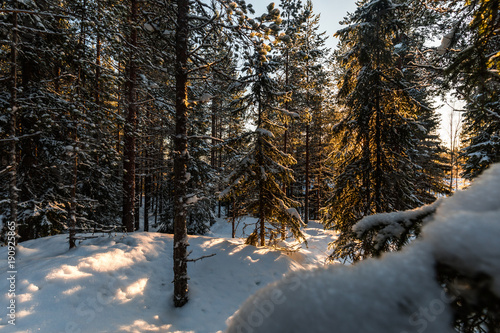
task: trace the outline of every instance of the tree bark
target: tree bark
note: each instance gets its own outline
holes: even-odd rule
[[[174,140],[174,257],[174,307],[181,307],[188,302],[187,250],[188,240],[186,222],[187,207],[186,204],[187,163],[188,159],[187,140],[188,100],[187,85],[188,40],[189,28],[188,23],[189,4],[189,0],[177,0],[177,28],[175,36],[176,48],[175,78],[176,80],[176,123]]]
[[[144,174],[145,172],[144,181],[144,230],[145,232],[149,231],[149,209],[151,204],[152,180],[152,170],[149,151],[149,146],[148,142],[150,141],[146,138],[145,156],[144,167]]]
[[[10,102],[11,106],[10,119],[10,138],[12,139],[10,142],[10,180],[9,184],[10,208],[10,216],[9,227],[14,226],[17,234],[18,204],[17,173],[18,166],[17,163],[17,139],[16,135],[17,121],[17,111],[18,107],[17,100],[17,63],[18,25],[17,13],[13,12],[13,19],[12,40],[11,49],[11,98]],[[17,7],[17,1],[14,1],[14,6]]]
[[[123,208],[122,223],[128,232],[134,232],[135,198],[135,170],[136,148],[136,140],[135,135],[137,120],[136,80],[137,78],[137,66],[134,57],[135,50],[131,49],[129,56],[129,61],[127,75],[127,114],[124,132],[124,166],[123,189]],[[130,44],[133,49],[137,46],[137,33],[136,24],[138,12],[138,0],[131,0],[131,15],[129,20],[129,24],[131,28],[130,40]]]
[[[305,175],[305,204],[304,223],[308,225],[309,219],[309,190],[310,184],[309,173],[310,169],[309,162],[309,139],[310,125],[306,123],[306,145],[305,150],[306,148]]]
[[[375,205],[376,213],[381,213],[382,211],[381,197],[382,175],[382,158],[381,135],[381,110],[380,105],[379,94],[377,93],[375,100],[375,133],[376,155],[375,178],[374,192]]]

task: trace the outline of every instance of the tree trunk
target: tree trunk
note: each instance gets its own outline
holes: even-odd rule
[[[96,57],[95,84],[96,86],[95,91],[95,102],[98,108],[100,105],[100,92],[101,86],[100,88],[101,66],[101,39],[100,35],[99,28],[97,28],[96,45]],[[98,8],[98,13],[100,16],[100,8]],[[99,6],[99,0],[97,3],[98,3]]]
[[[188,300],[187,251],[188,241],[186,221],[187,208],[186,203],[187,163],[188,159],[187,140],[188,100],[187,85],[188,40],[189,28],[188,24],[189,4],[189,0],[177,0],[177,28],[175,36],[176,61],[175,66],[176,92],[176,123],[174,140],[174,222],[174,307],[182,307]]]
[[[10,153],[10,180],[9,185],[10,213],[9,230],[13,225],[17,234],[18,202],[17,175],[18,164],[17,166],[17,141],[16,137],[17,119],[17,111],[18,107],[17,102],[17,62],[18,26],[17,13],[13,12],[13,19],[12,40],[11,49],[11,96],[10,105],[11,103],[10,122],[9,126],[10,128]],[[17,1],[14,1],[14,6],[17,7]]]
[[[370,176],[372,167],[371,163],[370,140],[370,131],[369,122],[367,119],[363,135],[363,158],[365,162],[364,165],[362,184],[363,187],[362,190],[364,193],[365,200],[363,213],[365,217],[371,213],[371,187]]]
[[[264,201],[264,191],[263,186],[261,183],[259,194],[259,208],[260,228],[260,246],[265,246],[265,222]]]
[[[216,126],[217,120],[217,107],[216,100],[212,98],[212,102],[211,109],[212,107],[211,124],[211,134],[212,138],[211,157],[211,165],[214,170],[217,166],[216,159],[216,150],[215,145],[217,144],[216,140],[217,134]]]
[[[134,58],[135,50],[130,51],[126,85],[127,89],[127,115],[124,130],[124,159],[123,196],[123,208],[122,223],[128,232],[134,232],[135,198],[135,175],[136,143],[135,135],[137,119],[136,83],[137,75],[137,67]],[[129,24],[131,28],[130,43],[132,50],[137,46],[137,34],[136,23],[138,12],[138,0],[131,0],[131,15],[129,20]]]
[[[382,175],[382,159],[381,136],[381,113],[379,97],[378,92],[375,101],[375,118],[375,133],[376,155],[375,178],[374,192],[375,200],[375,205],[376,213],[381,213],[382,211],[381,197]]]
[[[305,204],[304,223],[308,225],[309,219],[309,189],[310,185],[309,174],[309,137],[310,125],[306,123],[306,145],[305,150],[306,148],[305,175]]]
[[[71,192],[70,213],[70,224],[69,247],[70,249],[76,247],[76,226],[77,222],[76,213],[76,206],[77,202],[76,197],[77,179],[78,175],[78,153],[77,146],[76,123],[74,129],[75,133],[74,136],[75,144],[73,154],[74,154],[73,165],[73,176]]]
[[[144,166],[145,166],[144,170],[145,174],[144,179],[144,231],[149,231],[149,211],[151,199],[152,179],[152,171],[149,153],[148,139],[146,139],[145,156]]]
[[[285,75],[285,82],[286,88],[288,91],[289,85],[289,48],[286,48],[286,52]],[[288,124],[285,124],[285,128],[283,140],[284,140],[283,145],[283,151],[285,155],[287,154],[288,136]],[[284,240],[286,239],[286,226],[284,222],[281,222],[280,232],[281,234],[281,239]],[[282,186],[282,191],[286,197],[287,187],[285,183],[283,183]],[[285,103],[285,108],[289,113],[289,103],[288,98]]]
[[[76,211],[77,203],[76,194],[78,178],[78,130],[77,117],[74,113],[72,116],[73,126],[73,152],[72,150],[73,158],[73,164],[70,200],[69,209],[69,248],[71,249],[76,247],[76,237],[77,215]],[[86,17],[86,1],[83,1],[82,15],[80,27],[80,37],[78,45],[79,55],[83,56],[85,47],[86,29],[85,23]],[[78,104],[82,103],[82,88],[84,80],[81,66],[79,63],[78,66],[77,89]]]
[[[265,246],[265,221],[264,200],[265,200],[264,195],[264,185],[262,179],[262,175],[259,180],[259,212],[260,242],[260,246]],[[262,134],[259,133],[257,139],[257,164],[261,167],[263,164],[263,155],[262,138]],[[259,95],[258,102],[258,115],[257,128],[260,129],[262,121],[262,103]]]

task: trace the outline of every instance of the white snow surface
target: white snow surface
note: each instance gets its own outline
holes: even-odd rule
[[[473,277],[483,274],[492,277],[491,292],[500,295],[500,165],[494,165],[466,190],[456,193],[441,203],[434,216],[423,228],[422,237],[412,243],[400,252],[387,253],[379,259],[368,259],[351,266],[334,265],[329,267],[295,272],[261,290],[247,300],[228,321],[227,333],[246,332],[270,333],[319,332],[395,332],[423,332],[434,333],[453,332],[451,325],[452,319],[448,296],[442,290],[435,279],[435,266],[437,262],[450,266],[466,276]]]
[[[311,221],[305,230],[308,247],[302,247],[293,241],[281,242],[278,247],[289,247],[289,252],[244,245],[244,237],[253,230],[254,219],[249,218],[238,224],[236,239],[231,239],[231,224],[220,218],[208,236],[191,236],[189,240],[192,259],[215,253],[217,255],[188,264],[190,301],[182,308],[173,308],[172,235],[140,232],[125,234],[101,235],[97,238],[82,241],[76,249],[68,250],[67,234],[22,242],[17,246],[16,267],[16,326],[9,325],[6,309],[10,299],[7,260],[0,260],[0,303],[5,312],[0,318],[0,332],[90,332],[221,332],[227,328],[227,333],[240,332],[399,332],[450,332],[451,315],[447,299],[434,279],[434,265],[436,261],[444,262],[470,277],[482,272],[493,277],[491,291],[500,296],[500,175],[500,165],[492,167],[466,190],[457,192],[438,207],[435,217],[424,226],[421,238],[400,252],[387,254],[380,259],[370,259],[351,266],[339,264],[324,266],[328,253],[326,245],[336,237],[333,232],[323,230],[321,225]],[[0,258],[7,258],[7,247],[1,247]],[[243,229],[243,224],[249,224],[248,230]]]
[[[452,267],[460,270],[471,277],[483,273],[493,277],[492,291],[500,298],[500,164],[496,164],[486,171],[466,190],[456,192],[450,199],[443,201],[442,206],[438,208],[433,222],[426,225],[422,231],[423,238],[431,245],[435,257],[441,262],[445,262]]]
[[[283,277],[285,273],[306,267],[324,264],[327,256],[327,244],[335,237],[333,232],[323,230],[321,225],[311,222],[307,231],[309,247],[289,252],[244,245],[244,238],[231,239],[231,224],[220,218],[208,236],[190,236],[188,249],[193,251],[189,258],[195,259],[215,252],[215,256],[188,263],[190,301],[182,308],[173,308],[173,262],[172,258],[173,238],[168,234],[137,232],[130,234],[101,235],[97,238],[85,240],[75,249],[68,250],[67,235],[60,235],[22,242],[17,246],[16,303],[16,326],[8,325],[7,308],[9,303],[7,273],[7,247],[0,247],[0,270],[1,274],[0,285],[2,315],[0,319],[0,332],[45,332],[49,333],[70,332],[92,333],[105,332],[222,332],[226,327],[226,321],[248,297],[264,286]],[[253,223],[254,218],[242,221],[237,230],[237,236],[246,237],[242,229],[243,223]],[[291,248],[299,248],[298,244],[291,240],[285,244]]]

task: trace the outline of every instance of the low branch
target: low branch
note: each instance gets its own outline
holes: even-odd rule
[[[4,143],[15,141],[29,137],[36,136],[42,134],[42,132],[35,132],[37,133],[28,134],[18,137],[8,138],[4,139],[0,139],[0,143]]]
[[[194,259],[186,259],[186,262],[196,262],[196,261],[211,257],[215,256],[216,254],[217,253],[212,253],[214,254],[207,255]]]

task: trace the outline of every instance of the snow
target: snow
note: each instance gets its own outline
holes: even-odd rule
[[[198,101],[203,103],[207,103],[208,102],[213,98],[214,98],[214,96],[208,93],[203,93],[200,97],[199,95]]]
[[[417,322],[422,316],[419,311],[419,305],[430,307],[441,300],[440,288],[433,279],[432,260],[429,254],[421,251],[407,253],[409,258],[393,254],[386,257],[383,266],[377,260],[368,260],[361,265],[347,266],[335,265],[313,270],[294,272],[281,281],[273,283],[252,296],[229,321],[227,333],[244,332],[270,333],[275,332],[301,332],[330,333],[334,327],[336,332],[394,332],[415,331],[415,327],[409,319],[413,316]],[[454,332],[448,326],[452,316],[443,303],[438,303],[440,312],[433,321],[427,323],[427,332]]]
[[[155,31],[155,27],[149,23],[145,23],[144,26],[145,29],[149,32],[153,32]]]
[[[215,252],[215,256],[188,264],[190,301],[182,308],[173,308],[173,258],[173,236],[166,234],[137,232],[130,234],[99,234],[98,238],[83,240],[74,250],[68,250],[67,235],[60,235],[22,242],[18,245],[16,285],[16,326],[8,325],[8,316],[0,316],[0,332],[175,332],[222,332],[226,326],[225,322],[238,308],[241,303],[260,288],[283,277],[286,272],[325,263],[327,245],[332,239],[334,232],[322,230],[321,225],[312,223],[308,237],[309,248],[300,249],[294,241],[284,242],[284,246],[290,247],[290,251],[280,251],[269,248],[258,248],[244,244],[244,239],[254,229],[243,232],[243,224],[255,223],[255,219],[249,218],[241,222],[236,233],[243,238],[231,238],[231,224],[220,218],[208,236],[189,236],[189,250],[193,251],[189,258],[195,259]],[[0,280],[1,306],[5,309],[8,303],[8,281],[3,273]],[[7,260],[0,260],[0,272],[7,272]],[[1,247],[0,257],[7,258],[7,248]]]
[[[458,269],[464,274],[471,276],[485,273],[493,278],[492,291],[500,298],[500,251],[499,247],[500,231],[500,165],[496,164],[487,170],[466,190],[456,192],[450,200],[444,201],[441,207],[437,211],[433,222],[425,226],[422,231],[423,238],[432,245],[435,257],[441,262],[445,262],[452,267]]]
[[[453,30],[442,37],[441,43],[437,49],[439,55],[444,55],[447,51],[451,44],[456,32],[454,28]]]
[[[369,259],[350,266],[338,264],[324,265],[328,256],[327,245],[336,236],[333,232],[323,230],[320,224],[311,221],[305,230],[308,247],[303,247],[294,241],[281,241],[275,248],[244,245],[244,239],[253,229],[256,218],[247,218],[239,221],[235,239],[230,238],[231,224],[220,218],[207,236],[189,236],[190,259],[216,255],[188,264],[190,301],[182,308],[173,308],[172,235],[155,233],[107,234],[81,241],[75,249],[68,250],[67,234],[22,242],[18,245],[16,260],[16,326],[9,325],[7,316],[0,317],[0,332],[223,332],[240,332],[331,332],[333,327],[338,332],[453,332],[450,326],[452,319],[450,300],[435,279],[435,263],[446,264],[464,276],[473,277],[483,273],[491,277],[490,292],[500,297],[500,261],[498,240],[500,236],[500,165],[494,165],[466,190],[456,192],[452,197],[442,200],[434,215],[423,227],[421,237],[399,252],[388,253],[380,259]],[[2,306],[5,310],[10,301],[8,276],[4,273],[0,281]],[[8,271],[6,259],[0,262],[0,272]],[[0,257],[7,258],[8,248],[1,247]]]
[[[484,275],[491,279],[491,284],[481,287],[500,297],[500,261],[498,240],[500,236],[500,165],[495,165],[484,173],[469,189],[457,192],[438,206],[432,219],[424,225],[421,237],[399,252],[386,253],[379,259],[368,259],[351,266],[335,265],[327,267],[294,272],[262,289],[247,300],[229,320],[227,333],[240,332],[290,332],[331,332],[334,326],[336,332],[453,332],[451,325],[452,320],[451,301],[435,279],[435,268],[437,264],[449,266],[462,276],[473,278]],[[467,294],[478,297],[477,290],[466,290]],[[391,221],[390,215],[385,215],[382,220]],[[402,217],[396,214],[391,217]]]
[[[186,204],[187,205],[191,205],[196,203],[203,198],[196,197],[198,196],[194,194],[192,195],[187,197]]]
[[[418,219],[425,219],[425,217],[431,214],[438,208],[444,199],[437,199],[434,203],[411,210],[407,211],[399,211],[388,213],[383,213],[367,216],[362,219],[353,226],[352,229],[357,235],[357,237],[361,237],[365,232],[376,230],[377,228],[374,247],[377,249],[384,245],[387,240],[393,237],[398,238]]]
[[[289,214],[296,219],[300,221],[302,221],[302,219],[299,214],[298,211],[294,208],[288,208],[287,210],[288,214]]]
[[[275,137],[273,133],[268,130],[267,130],[263,128],[258,128],[254,131],[257,133],[263,136],[267,136],[268,137],[273,138]]]

